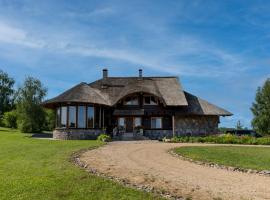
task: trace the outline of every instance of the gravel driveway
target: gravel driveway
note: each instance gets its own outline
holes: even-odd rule
[[[179,196],[189,197],[193,199],[270,199],[270,177],[261,176],[256,174],[249,174],[213,168],[192,163],[173,156],[168,153],[168,150],[175,147],[185,146],[191,144],[179,144],[163,143],[155,141],[124,141],[122,142],[112,142],[98,149],[88,151],[81,155],[81,160],[86,163],[91,167],[102,173],[128,180],[133,183],[152,186]]]

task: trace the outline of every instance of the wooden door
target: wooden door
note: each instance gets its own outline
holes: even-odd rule
[[[125,121],[126,125],[126,132],[133,132],[133,118],[131,117],[126,117]]]

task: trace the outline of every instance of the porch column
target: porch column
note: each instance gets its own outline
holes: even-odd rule
[[[173,137],[175,136],[175,116],[173,114],[172,119],[172,125]]]

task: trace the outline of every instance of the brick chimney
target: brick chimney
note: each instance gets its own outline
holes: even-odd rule
[[[142,73],[142,69],[139,69],[139,79],[142,79],[142,75],[143,77]]]
[[[103,79],[108,78],[108,70],[107,69],[103,69]]]

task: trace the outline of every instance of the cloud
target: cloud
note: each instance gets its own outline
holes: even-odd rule
[[[43,44],[44,45],[42,41],[33,40],[28,34],[27,32],[22,29],[16,28],[7,24],[0,22],[0,42],[5,43],[7,43],[19,45],[31,48],[42,48]]]

